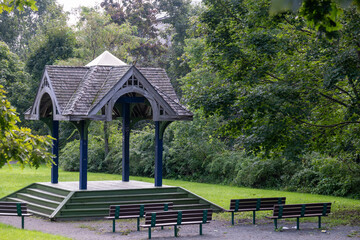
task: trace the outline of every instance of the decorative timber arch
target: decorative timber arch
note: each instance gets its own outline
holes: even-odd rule
[[[192,120],[193,114],[180,103],[165,71],[159,68],[144,68],[127,65],[106,51],[84,67],[46,66],[33,105],[25,112],[25,118],[29,120],[42,120],[50,127],[52,135],[55,139],[53,145],[54,163],[52,167],[51,183],[58,183],[58,141],[59,121],[70,121],[75,125],[80,134],[80,170],[79,189],[87,189],[87,166],[88,128],[90,121],[111,121],[117,118],[122,118],[123,126],[123,157],[122,162],[123,166],[122,181],[129,181],[129,143],[131,122],[143,119],[153,120],[155,124],[155,186],[162,186],[162,167],[163,135],[166,128],[171,122],[179,120]]]

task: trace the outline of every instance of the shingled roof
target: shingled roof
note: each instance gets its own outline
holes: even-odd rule
[[[59,66],[46,66],[34,103],[25,114],[25,118],[31,120],[38,120],[44,117],[50,117],[51,113],[54,120],[59,120],[76,121],[88,119],[93,120],[105,120],[109,121],[117,117],[121,117],[121,111],[115,110],[118,106],[117,102],[119,98],[124,96],[131,97],[145,97],[145,103],[136,103],[133,108],[132,117],[153,119],[155,121],[192,120],[193,114],[180,103],[164,69],[138,67],[127,65],[108,66],[100,65],[93,66],[75,67]]]

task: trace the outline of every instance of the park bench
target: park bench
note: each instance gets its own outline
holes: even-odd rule
[[[253,213],[253,224],[255,224],[255,219],[256,211],[274,210],[273,209],[274,205],[277,204],[285,204],[286,198],[284,197],[279,197],[277,198],[263,198],[241,199],[231,199],[230,204],[230,209],[226,211],[233,213],[232,214],[232,225],[234,225],[234,214],[237,212],[241,212],[252,211]]]
[[[22,229],[24,229],[24,217],[29,216],[33,215],[32,214],[27,212],[27,205],[26,203],[8,202],[0,202],[0,216],[17,216],[21,217]]]
[[[140,226],[140,218],[144,217],[146,212],[151,211],[151,212],[162,211],[172,210],[173,205],[172,201],[167,203],[156,203],[140,204],[118,205],[111,205],[109,209],[109,216],[105,217],[107,219],[112,219],[113,221],[113,232],[115,232],[115,220],[118,219],[126,219],[137,218],[137,231],[141,230],[140,229],[139,224]]]
[[[318,227],[321,228],[321,217],[326,216],[330,213],[331,207],[331,203],[311,203],[309,204],[303,204],[281,205],[274,205],[273,212],[273,216],[268,217],[266,218],[274,219],[275,231],[277,228],[277,221],[278,219],[287,218],[297,218],[297,230],[299,230],[299,218],[306,217],[318,217]]]
[[[181,225],[199,224],[200,235],[202,235],[202,224],[209,223],[212,219],[212,209],[193,209],[189,210],[175,210],[164,212],[166,211],[158,212],[147,212],[145,216],[145,224],[139,226],[143,228],[148,228],[148,238],[151,239],[151,228],[155,227],[174,226],[174,234],[176,238],[178,234],[178,226]]]

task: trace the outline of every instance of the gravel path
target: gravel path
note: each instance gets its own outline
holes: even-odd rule
[[[329,228],[324,232],[316,228],[317,223],[300,222],[300,231],[294,230],[296,222],[279,221],[279,226],[283,227],[283,231],[275,232],[271,221],[264,220],[260,220],[258,225],[251,225],[248,220],[242,220],[233,227],[229,221],[219,220],[215,220],[208,224],[203,225],[203,236],[199,236],[199,229],[198,225],[181,226],[178,239],[199,239],[203,240],[214,239],[240,239],[261,240],[268,239],[285,240],[294,239],[325,240],[352,239],[360,239],[360,226],[340,226]],[[35,217],[29,217],[25,219],[25,229],[34,230],[68,237],[74,239],[85,240],[95,240],[122,239],[126,240],[141,239],[147,239],[147,230],[143,229],[139,232],[136,231],[136,220],[118,220],[116,226],[116,232],[112,234],[112,221],[101,220],[85,221],[63,221],[55,222]],[[173,227],[166,227],[164,230],[156,229],[152,232],[152,239],[175,239]],[[17,217],[0,217],[0,222],[12,225],[21,228],[21,219]]]

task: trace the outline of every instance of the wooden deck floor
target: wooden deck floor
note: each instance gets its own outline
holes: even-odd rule
[[[129,182],[115,181],[88,181],[87,184],[87,190],[81,190],[81,191],[85,191],[90,190],[88,191],[97,190],[112,190],[133,189],[155,188],[154,183],[152,183],[130,180]],[[53,184],[49,182],[43,182],[37,183],[44,185],[58,188],[71,191],[80,191],[79,189],[79,182],[75,181],[77,182],[60,182],[56,184]],[[171,187],[173,186],[171,186],[163,185],[162,188]]]

